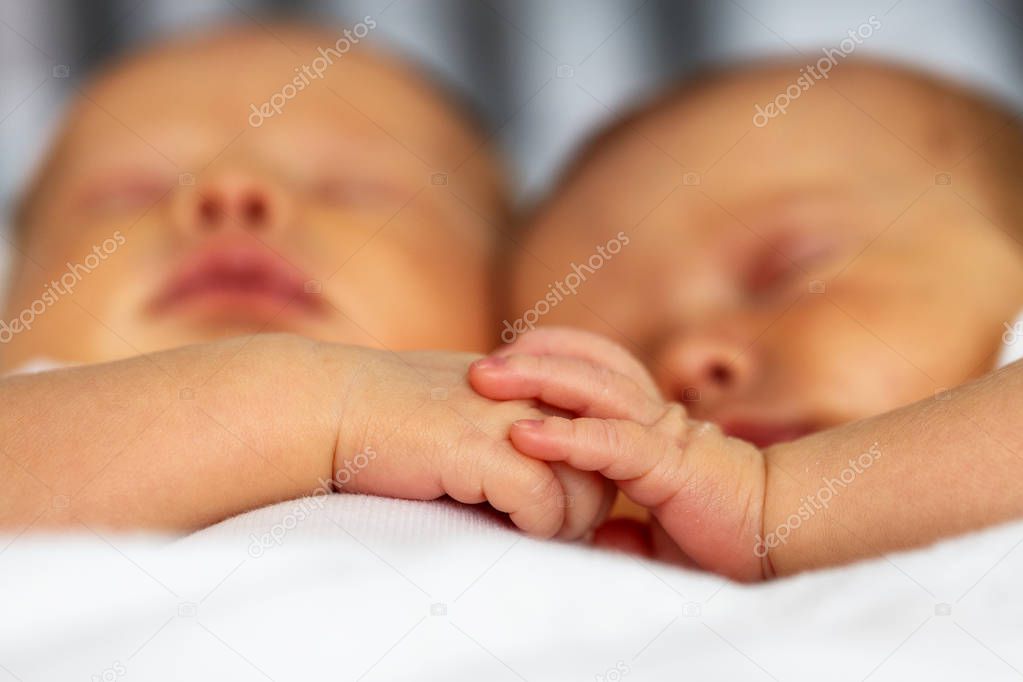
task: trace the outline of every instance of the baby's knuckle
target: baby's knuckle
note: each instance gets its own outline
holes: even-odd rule
[[[539,503],[544,503],[551,500],[556,500],[558,496],[562,494],[562,487],[559,480],[550,467],[544,465],[538,468],[534,485],[530,492],[532,498]]]
[[[601,420],[597,422],[597,436],[601,442],[601,445],[611,452],[619,453],[624,450],[624,438],[617,424],[608,420]]]
[[[527,509],[540,510],[542,516],[547,516],[549,510],[558,508],[558,501],[563,495],[563,489],[560,482],[548,466],[544,465],[536,468],[530,484],[521,490],[520,506],[523,510]],[[550,524],[554,525],[553,519]]]
[[[668,403],[660,418],[654,423],[657,430],[671,437],[680,438],[685,437],[689,429],[689,422],[688,415],[684,407],[678,403]]]
[[[659,506],[665,503],[685,487],[687,479],[687,465],[683,452],[677,451],[665,451],[665,456],[659,458],[641,478],[655,484],[657,490],[662,491],[659,499],[653,500],[653,506]]]
[[[476,431],[473,427],[466,425],[458,431],[454,438],[449,443],[446,452],[447,457],[451,460],[451,467],[458,469],[465,465],[472,463],[476,458],[470,456],[473,451],[477,449],[477,444]]]

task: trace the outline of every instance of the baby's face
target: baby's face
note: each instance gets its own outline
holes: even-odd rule
[[[684,402],[694,416],[718,421],[728,432],[765,445],[880,412],[936,393],[990,369],[1003,326],[1023,305],[1019,246],[991,223],[995,214],[972,179],[973,147],[953,141],[933,119],[930,103],[899,77],[869,68],[851,68],[845,78],[817,84],[762,128],[751,123],[755,105],[771,101],[798,75],[796,68],[755,73],[722,81],[641,119],[600,147],[529,223],[510,269],[511,294],[505,320],[579,326],[612,336],[642,356],[668,397]],[[950,172],[951,184],[936,183],[936,174]]]
[[[356,48],[325,67],[317,48],[334,49],[337,36],[278,28],[276,38],[244,32],[192,44],[178,44],[128,62],[97,83],[77,102],[30,202],[21,262],[3,320],[32,328],[9,333],[0,352],[8,368],[36,355],[77,362],[105,360],[238,334],[282,330],[327,340],[396,349],[423,347],[484,350],[491,339],[488,281],[493,227],[504,207],[498,170],[476,135],[437,93],[403,68]],[[324,76],[297,90],[303,64],[319,66]],[[280,109],[267,118],[257,113],[268,100]]]

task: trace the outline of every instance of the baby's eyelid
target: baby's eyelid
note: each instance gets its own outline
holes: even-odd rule
[[[339,176],[326,175],[318,178],[311,183],[310,190],[315,196],[327,201],[347,203],[359,203],[370,202],[391,201],[399,199],[400,190],[390,183],[374,179],[354,178]]]
[[[769,251],[758,256],[747,273],[746,283],[749,290],[755,293],[761,292],[770,288],[783,280],[787,280],[788,276],[803,271],[799,263],[782,252],[776,251]]]
[[[86,206],[93,207],[102,207],[114,205],[133,205],[137,203],[157,200],[168,194],[174,186],[173,182],[161,178],[131,177],[110,179],[88,189],[82,194],[81,203]]]
[[[747,283],[750,290],[755,293],[764,291],[776,285],[788,282],[794,276],[809,274],[809,269],[832,252],[832,245],[821,240],[805,239],[803,240],[789,240],[783,244],[774,244],[766,247],[757,257],[752,266]]]

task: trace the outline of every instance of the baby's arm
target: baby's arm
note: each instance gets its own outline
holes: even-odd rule
[[[469,356],[443,353],[394,353],[327,344],[281,334],[190,347],[109,363],[0,380],[0,527],[19,531],[31,527],[75,525],[192,530],[256,507],[333,488],[394,497],[432,499],[446,495],[467,503],[489,502],[525,531],[543,536],[579,537],[606,509],[601,480],[562,475],[565,487],[548,465],[518,453],[507,440],[507,429],[514,420],[543,415],[528,402],[495,402],[477,396],[465,382]]]
[[[320,363],[313,344],[295,336],[266,336],[188,347],[111,363],[2,379],[0,383],[0,526],[13,529],[81,523],[124,528],[195,529],[259,506],[312,493],[320,479],[330,481],[336,433],[321,386],[322,371],[311,371]]]
[[[768,481],[763,526],[766,540],[775,572],[785,574],[907,548],[1023,516],[1023,412],[1019,411],[1023,387],[1023,362],[1017,362],[978,380],[889,413],[838,427],[789,443],[776,445],[766,451]],[[780,541],[777,530],[796,525],[790,517],[805,508],[817,508],[809,518]]]
[[[892,412],[761,451],[740,440],[724,437],[716,428],[687,420],[681,406],[659,406],[634,380],[578,357],[526,356],[513,354],[526,340],[504,351],[504,361],[479,364],[471,374],[474,387],[486,395],[509,398],[542,395],[549,402],[591,415],[578,420],[554,418],[514,425],[511,438],[520,451],[546,461],[565,461],[582,469],[600,471],[651,513],[688,559],[703,567],[745,580],[791,573],[914,546],[1023,515],[1023,422],[1014,406],[1023,391],[1023,362],[948,393]]]

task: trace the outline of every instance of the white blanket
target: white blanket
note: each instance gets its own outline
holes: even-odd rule
[[[28,536],[0,540],[0,680],[395,680],[802,680],[1019,679],[1023,674],[1023,523],[1016,523],[912,553],[753,587],[730,584],[716,577],[580,547],[527,539],[484,513],[445,503],[421,503],[337,494],[287,503],[249,513],[181,540],[105,534],[71,538]]]

